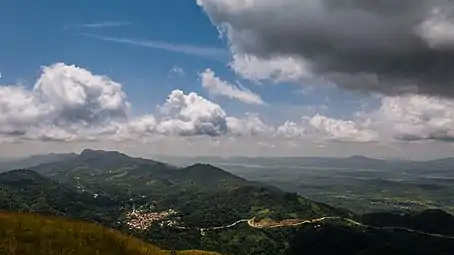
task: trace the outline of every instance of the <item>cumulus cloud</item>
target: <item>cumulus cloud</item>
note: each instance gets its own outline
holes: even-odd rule
[[[369,142],[378,141],[379,135],[377,131],[368,128],[360,125],[358,122],[350,120],[333,119],[322,115],[318,114],[309,119],[310,125],[323,134],[327,135],[328,139],[336,141],[345,142]]]
[[[230,134],[238,136],[243,136],[264,135],[272,135],[274,131],[273,127],[269,126],[262,122],[258,115],[248,113],[245,117],[241,119],[233,117],[229,117],[225,120],[227,120],[227,126]]]
[[[382,1],[370,0],[288,0],[281,1],[268,0],[197,0],[198,5],[202,7],[212,21],[229,41],[232,53],[250,56],[248,60],[299,59],[306,63],[301,70],[305,70],[307,65],[312,75],[335,83],[346,88],[367,91],[376,91],[390,95],[413,93],[454,97],[453,74],[450,67],[454,65],[453,14],[454,2],[447,0],[386,0]],[[280,68],[267,68],[251,71],[234,68],[241,74],[252,79],[273,77],[272,73]],[[233,66],[241,66],[241,60],[233,60]],[[286,61],[278,65],[286,66]]]
[[[413,95],[398,97],[387,97],[383,98],[381,107],[373,114],[377,126],[384,132],[396,139],[408,141],[427,140],[454,141],[454,101],[442,98]]]
[[[158,123],[157,122],[156,118],[152,115],[145,115],[138,118],[136,118],[132,120],[128,123],[128,130],[132,133],[136,133],[143,134],[150,133],[154,133]]]
[[[265,103],[260,96],[254,93],[248,89],[240,85],[236,86],[220,79],[220,78],[216,77],[214,72],[210,69],[206,69],[204,72],[200,73],[200,75],[202,82],[202,86],[209,91],[210,94],[215,95],[224,96],[229,98],[238,100],[247,104],[257,104],[261,105],[265,104]]]
[[[279,137],[280,136],[287,138],[303,138],[306,132],[306,128],[304,124],[298,124],[292,121],[286,121],[285,123],[277,128],[276,133]]]
[[[51,114],[52,110],[49,106],[42,104],[31,91],[27,91],[25,88],[16,86],[4,86],[0,88],[0,133],[5,134],[23,134],[29,126],[41,121],[45,119],[45,117]]]
[[[418,95],[403,95],[401,96],[386,96],[381,99],[381,105],[376,109],[360,113],[354,118],[350,120],[335,119],[318,114],[308,119],[310,127],[336,141],[355,142],[365,142],[380,141],[386,143],[394,140],[401,141],[422,141],[427,140],[447,142],[454,142],[454,100],[438,97]]]
[[[454,100],[441,97],[418,95],[382,96],[380,107],[376,109],[363,112],[350,120],[338,119],[318,114],[304,118],[302,122],[287,121],[280,125],[270,125],[263,122],[257,114],[248,114],[238,117],[228,115],[220,105],[193,92],[187,93],[180,90],[172,91],[156,113],[130,117],[131,106],[120,84],[107,77],[94,74],[80,67],[60,63],[42,68],[42,73],[32,88],[13,85],[0,87],[0,143],[15,143],[25,140],[56,141],[67,142],[108,140],[118,142],[127,140],[138,141],[152,141],[162,137],[176,136],[174,137],[203,136],[215,137],[226,136],[231,138],[238,137],[265,137],[269,139],[301,139],[311,141],[357,142],[362,143],[379,141],[384,143],[391,140],[408,141],[433,140],[438,141],[454,141]]]
[[[74,66],[58,63],[44,68],[42,73],[31,90],[18,86],[0,86],[0,133],[12,136],[21,135],[30,139],[34,138],[46,140],[73,140],[83,130],[93,127],[103,126],[112,121],[122,121],[127,118],[130,106],[119,84],[106,77],[95,75],[84,69]]]
[[[113,81],[109,78],[105,76],[95,75],[89,71],[72,65],[66,65],[62,63],[58,63],[44,68],[42,74],[35,84],[32,92],[34,97],[44,104],[51,108],[53,122],[59,125],[63,125],[69,123],[79,122],[88,125],[97,124],[114,119],[125,119],[129,111],[130,105],[126,100],[126,96],[120,84]]]
[[[159,109],[158,113],[134,117],[130,115],[131,106],[126,97],[121,85],[107,77],[94,74],[87,70],[76,66],[58,63],[42,68],[42,73],[31,89],[19,86],[0,86],[0,141],[5,142],[19,139],[32,140],[72,142],[73,141],[92,141],[106,139],[117,141],[132,140],[153,136],[191,136],[252,135],[265,131],[267,127],[258,117],[248,116],[242,120],[227,115],[220,105],[208,100],[193,92],[186,94],[180,90],[173,90]],[[215,89],[222,89],[229,84],[221,84],[221,86],[215,85]],[[217,81],[213,74],[213,80]],[[246,91],[235,91],[241,93]]]
[[[184,92],[180,90],[174,90],[168,97],[165,103],[160,107],[161,113],[164,117],[156,128],[158,132],[167,134],[180,135],[203,135],[218,136],[227,132],[226,115],[225,111],[218,105],[194,93],[184,94]]]
[[[69,142],[77,140],[79,138],[77,134],[72,133],[62,128],[57,126],[52,125],[50,126],[32,127],[24,136],[23,138],[32,140],[49,141],[60,141]]]

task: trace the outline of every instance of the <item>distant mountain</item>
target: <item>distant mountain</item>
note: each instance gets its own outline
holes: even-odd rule
[[[387,160],[371,158],[365,156],[359,155],[354,155],[356,156],[352,156],[345,159],[344,160],[348,162],[363,163],[374,163],[379,164],[387,162]]]
[[[150,160],[138,158],[133,158],[121,153],[114,151],[91,150],[87,149],[82,151],[80,155],[76,155],[62,160],[44,163],[32,168],[33,169],[38,169],[40,173],[46,175],[50,173],[56,176],[60,174],[67,175],[65,174],[75,170],[80,170],[85,168],[89,168],[97,173],[103,173],[113,169],[117,169],[133,165],[146,165],[148,166],[161,165],[161,163]]]
[[[172,176],[168,176],[176,183],[181,182],[191,183],[195,185],[207,187],[232,186],[250,183],[250,182],[246,180],[214,166],[206,164],[196,164],[179,170],[174,172]]]
[[[220,158],[184,158],[180,159],[176,158],[167,158],[167,162],[173,163],[174,162],[179,165],[184,165],[183,162],[193,162],[200,159],[199,162],[208,163],[218,166],[237,166],[249,168],[269,168],[267,169],[291,167],[292,168],[302,168],[306,167],[325,168],[356,170],[362,170],[366,169],[398,172],[426,173],[429,171],[434,174],[449,174],[453,172],[454,168],[454,158],[448,158],[425,161],[378,159],[358,155],[344,158],[326,157],[258,157],[254,158],[244,157]]]
[[[145,193],[154,193],[171,189],[176,192],[180,189],[191,188],[202,189],[228,187],[232,187],[251,182],[234,175],[219,168],[210,165],[198,164],[184,168],[179,168],[166,164],[148,159],[134,158],[118,152],[85,150],[81,154],[73,158],[66,160],[44,164],[31,168],[32,169],[59,182],[71,184],[85,190],[98,193],[104,193],[109,194],[109,189],[103,189],[107,187],[127,188],[132,194],[145,195]]]
[[[24,169],[36,166],[41,164],[60,161],[67,160],[73,158],[77,156],[77,154],[71,153],[68,153],[64,154],[54,154],[36,155],[21,159],[11,160],[5,160],[0,162],[0,172],[17,169]]]

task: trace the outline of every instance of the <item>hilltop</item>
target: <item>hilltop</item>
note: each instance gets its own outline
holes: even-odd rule
[[[127,236],[119,232],[93,224],[53,217],[45,217],[32,214],[10,213],[0,212],[0,253],[7,255],[79,255],[87,255],[91,254],[106,255],[167,255],[172,254],[171,251],[166,251],[132,237]],[[181,255],[220,255],[217,253],[198,251],[181,251],[175,253]]]
[[[304,218],[349,214],[345,210],[341,210],[305,199],[297,195],[284,192],[276,188],[244,179],[211,165],[205,164],[196,164],[188,167],[180,168],[152,160],[131,157],[117,152],[85,150],[79,156],[66,160],[43,164],[31,169],[51,179],[63,184],[75,187],[79,190],[112,198],[126,205],[131,205],[132,200],[137,207],[148,208],[152,207],[157,211],[164,211],[172,208],[178,212],[178,221],[185,226],[198,227],[207,227],[227,225],[238,220],[256,216],[278,218]]]
[[[115,151],[84,150],[80,155],[38,165],[27,170],[16,170],[0,174],[0,209],[58,215],[97,223],[139,238],[161,248],[164,253],[168,250],[210,250],[233,255],[282,255],[307,253],[312,254],[331,254],[326,245],[336,246],[337,235],[345,235],[343,241],[349,246],[339,248],[339,254],[351,254],[349,248],[356,252],[364,249],[368,255],[380,250],[380,245],[390,246],[405,253],[424,249],[409,247],[414,240],[423,246],[432,243],[441,246],[433,251],[449,249],[454,240],[449,236],[452,232],[448,229],[453,223],[452,216],[439,211],[432,211],[406,216],[386,214],[358,216],[348,210],[313,201],[294,193],[285,192],[278,188],[242,178],[213,165],[199,163],[186,167],[178,167],[152,160],[132,157]],[[375,165],[376,161],[361,157],[355,157],[344,160],[362,164],[367,161]],[[362,240],[359,244],[353,240]],[[426,227],[423,222],[430,222]]]

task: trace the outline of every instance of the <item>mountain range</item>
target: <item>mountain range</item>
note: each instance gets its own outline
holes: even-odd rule
[[[305,198],[294,193],[289,193],[268,185],[247,180],[208,164],[195,164],[183,168],[152,160],[132,157],[113,151],[85,150],[79,154],[55,154],[48,157],[40,155],[39,160],[23,160],[22,162],[38,162],[39,164],[0,174],[0,209],[11,211],[32,212],[94,222],[137,237],[168,250],[201,249],[215,251],[225,254],[303,254],[332,254],[333,250],[324,244],[341,245],[336,254],[379,254],[385,250],[378,248],[383,246],[396,251],[400,254],[420,254],[430,242],[433,254],[452,254],[454,247],[451,228],[454,218],[451,214],[429,212],[408,216],[389,213],[360,215],[343,208],[337,208]],[[357,164],[376,164],[383,161],[359,157],[354,157],[342,160]],[[355,239],[363,241],[359,244],[354,242]],[[422,222],[427,222],[430,226],[425,226]],[[339,239],[346,242],[339,244]],[[344,238],[338,239],[341,234]]]

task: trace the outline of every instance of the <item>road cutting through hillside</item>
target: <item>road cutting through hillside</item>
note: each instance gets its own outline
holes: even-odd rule
[[[348,218],[338,217],[323,217],[315,219],[307,220],[303,220],[289,219],[277,222],[270,222],[267,224],[259,223],[255,222],[255,217],[249,219],[242,219],[228,225],[215,227],[203,228],[195,228],[200,231],[202,235],[207,231],[214,230],[219,230],[224,229],[231,228],[241,223],[247,223],[249,227],[260,229],[280,228],[287,227],[293,227],[303,225],[305,224],[320,223],[324,222],[326,220],[343,220],[348,222],[354,225],[366,228],[380,230],[404,231],[422,235],[430,236],[434,237],[450,239],[454,239],[454,236],[445,236],[447,235],[429,233],[417,230],[407,228],[403,227],[379,227],[367,225]],[[182,229],[194,229],[194,228],[180,227],[176,227]]]

